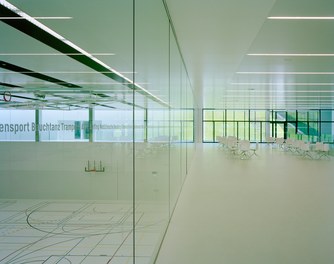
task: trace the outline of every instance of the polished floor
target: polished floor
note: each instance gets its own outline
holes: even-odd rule
[[[215,144],[204,144],[203,148],[198,148],[191,170],[186,180],[164,241],[157,260],[157,264],[218,264],[329,264],[334,262],[334,156],[329,159],[313,160],[301,157],[293,153],[283,151],[274,146],[261,145],[258,152],[259,156],[244,160],[232,156],[221,149]]]

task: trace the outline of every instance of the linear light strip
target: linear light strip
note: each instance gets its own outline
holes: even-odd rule
[[[246,74],[263,75],[334,75],[334,72],[236,72],[236,74]]]
[[[316,16],[271,16],[267,18],[269,19],[276,20],[334,20],[334,17]]]
[[[334,55],[333,53],[249,53],[248,56],[278,56],[295,57],[333,57]]]
[[[243,93],[247,92],[254,93],[262,93],[266,92],[275,93],[334,93],[334,90],[318,90],[320,91],[314,90],[310,91],[306,90],[285,90],[281,91],[273,90],[225,90],[225,92],[236,93],[242,92]]]
[[[80,53],[0,53],[0,56],[78,56],[83,55]],[[90,53],[91,55],[98,56],[109,56],[116,55],[113,53]]]
[[[334,83],[229,83],[232,85],[260,85],[260,86],[264,85],[281,86],[334,86]]]
[[[316,96],[314,95],[293,95],[295,96],[289,95],[281,95],[283,96],[275,95],[226,95],[222,97],[229,98],[227,97],[232,98],[303,98],[334,98],[334,94],[333,96],[321,95]]]
[[[241,101],[241,102],[246,103],[267,103],[265,102],[272,103],[282,102],[291,103],[299,103],[303,102],[310,103],[325,103],[323,102],[329,103],[333,103],[333,100],[320,100],[322,99],[316,100],[305,100],[307,99],[299,100],[295,100],[291,99],[291,100],[280,99],[276,99],[274,100],[269,100],[271,101],[265,100],[258,100],[244,101],[246,100]],[[238,102],[240,103],[240,101],[236,101],[237,99],[233,100],[227,100],[219,102],[221,103],[231,103]]]

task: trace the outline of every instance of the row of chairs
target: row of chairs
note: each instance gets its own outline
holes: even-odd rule
[[[291,152],[304,158],[316,159],[320,159],[324,158],[326,159],[330,159],[330,149],[329,145],[322,142],[317,142],[313,144],[299,140],[289,138],[287,139],[281,138],[277,138],[269,137],[266,142],[276,144],[278,148],[287,152]],[[246,140],[239,140],[234,136],[222,137],[224,136],[217,136],[216,138],[218,142],[220,147],[227,151],[234,156],[238,157],[242,159],[248,159],[255,155],[258,156],[256,152],[257,152],[258,148],[258,143],[255,143],[255,147],[252,147],[250,141]]]
[[[277,144],[278,148],[283,150],[289,152],[305,157],[312,159],[321,159],[323,158],[330,159],[330,153],[329,155],[330,150],[329,145],[322,142],[317,142],[314,144],[309,143],[311,142],[305,142],[302,140],[293,139],[289,138],[288,139],[280,138],[276,138],[274,142],[275,143]]]
[[[225,137],[221,136],[217,136],[216,138],[218,142],[220,147],[227,151],[232,155],[241,159],[248,159],[255,155],[258,156],[256,152],[257,152],[258,148],[258,143],[255,144],[255,147],[252,147],[249,140],[238,140],[236,137],[232,136]]]

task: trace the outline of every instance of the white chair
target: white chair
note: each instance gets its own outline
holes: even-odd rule
[[[285,141],[284,148],[287,152],[288,151],[294,152],[295,149],[294,146],[295,141],[293,139],[289,138],[288,137]]]
[[[314,158],[311,151],[310,146],[310,144],[308,143],[303,142],[299,144],[299,151],[303,158],[308,158],[312,159]]]
[[[216,140],[218,141],[218,147],[224,147],[224,141],[222,136],[216,136]]]
[[[258,154],[256,153],[258,149],[258,142],[256,142],[254,147],[250,147],[250,157],[255,156],[253,155],[258,156]]]
[[[238,148],[238,141],[236,137],[230,136],[227,139],[227,148],[230,153],[234,155],[237,154]]]
[[[250,158],[250,142],[247,140],[241,140],[239,143],[239,151],[240,151],[239,155],[241,159],[246,159]]]
[[[267,137],[266,138],[266,142],[269,143],[275,143],[275,138],[270,136],[269,136]]]
[[[330,159],[329,153],[330,147],[329,149],[329,144],[323,144],[323,148],[322,149],[319,153],[319,159],[322,159],[320,158],[325,157],[326,159]]]
[[[305,146],[305,142],[301,140],[295,140],[293,143],[293,152],[302,156],[304,156],[304,152],[306,148]]]
[[[316,142],[314,146],[314,150],[313,151],[318,157],[319,159],[321,154],[322,154],[323,146],[323,142]]]
[[[284,149],[284,138],[276,138],[275,142],[276,142],[278,148],[280,149]]]

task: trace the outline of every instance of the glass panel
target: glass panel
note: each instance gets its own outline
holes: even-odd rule
[[[308,132],[308,123],[306,122],[298,122],[297,125],[297,133],[301,135],[306,135],[310,134]]]
[[[214,142],[214,136],[213,129],[214,131],[213,124],[215,123],[211,122],[204,122],[203,125],[204,125],[203,130],[203,136],[204,142]]]
[[[256,110],[251,110],[249,111],[250,113],[250,121],[256,121]]]
[[[213,110],[203,110],[203,120],[209,121],[214,120]]]
[[[249,140],[249,123],[247,122],[238,122],[238,138],[241,140]]]
[[[188,129],[187,133],[194,135],[192,136],[193,140],[195,139],[194,133],[195,127],[194,129],[195,119],[194,121],[195,115],[195,111],[199,111],[198,109],[194,110],[194,103],[193,90],[191,87],[190,82],[188,78],[186,78],[185,85],[184,90],[185,88],[186,100],[186,107],[191,109],[192,114],[191,114],[193,122],[192,123],[192,127],[190,132]],[[192,142],[187,143],[187,148],[186,152],[187,158],[186,163],[186,167],[187,173],[195,152],[196,147],[195,149],[196,144]],[[185,73],[183,76],[187,76]],[[201,125],[197,125],[198,128]],[[185,179],[186,175],[184,175]]]
[[[181,177],[181,163],[182,115],[181,67],[180,60],[174,45],[170,39],[169,23],[162,1],[148,0],[136,1],[136,11],[135,24],[136,28],[135,51],[135,79],[144,89],[149,91],[154,97],[148,95],[144,96],[139,92],[135,94],[136,113],[135,117],[137,127],[142,124],[145,115],[137,113],[142,109],[147,110],[147,140],[139,141],[137,137],[141,138],[141,133],[136,137],[135,154],[135,193],[136,211],[135,218],[137,222],[135,232],[136,241],[135,245],[136,253],[136,263],[148,264],[153,263],[169,220],[171,209],[170,205],[174,206],[175,198],[179,194]]]
[[[261,122],[261,138],[260,142],[265,142],[266,140],[267,132],[267,127],[270,127],[270,123],[268,122]],[[271,130],[269,129],[268,129],[269,132]]]
[[[234,119],[234,110],[227,110],[226,113],[227,115],[226,120],[229,121],[234,121],[235,117]]]
[[[332,130],[333,132],[332,128],[333,124],[330,122],[322,122],[321,125],[321,141],[328,142],[332,142]]]
[[[165,138],[165,139],[169,137],[169,117],[170,113],[167,109],[163,110],[159,109],[151,109],[149,110],[148,110],[147,131],[147,137],[149,142],[159,141],[160,140]]]
[[[133,111],[129,110],[104,110],[100,109],[94,111],[94,122],[93,129],[94,141],[99,142],[132,142],[132,125]],[[145,130],[144,115],[144,110],[137,110],[135,114],[136,117],[135,128],[136,141],[144,141]]]
[[[194,142],[194,135],[193,130],[194,132],[194,126],[193,122],[192,122],[187,121],[183,122],[183,132],[182,130],[183,135],[182,142],[190,142],[190,143]]]
[[[319,130],[319,123],[317,122],[309,122],[309,133],[310,137],[309,141],[313,142],[317,142],[319,138],[320,131]]]
[[[2,239],[24,248],[25,252],[15,259],[17,263],[36,262],[36,255],[39,263],[133,263],[150,264],[154,262],[195,150],[195,144],[190,144],[194,136],[194,101],[191,85],[166,13],[164,1],[148,0],[136,1],[135,9],[132,0],[111,1],[101,0],[98,5],[89,0],[29,1],[12,0],[11,2],[29,15],[65,14],[72,18],[63,23],[44,21],[50,29],[67,39],[56,47],[52,41],[47,45],[5,24],[0,29],[3,39],[1,47],[3,53],[30,54],[38,52],[63,56],[13,56],[10,62],[37,72],[33,77],[15,73],[7,80],[29,85],[20,89],[21,96],[14,104],[6,105],[10,110],[2,109],[0,117],[0,149],[6,154],[9,149],[11,155],[0,155],[0,197],[6,200],[6,210],[18,218],[7,217],[5,225],[12,229],[2,232]],[[22,229],[16,220],[26,218],[26,214],[31,215],[32,227],[53,235],[48,237],[29,228]],[[13,247],[1,252],[0,259],[5,261],[13,256],[18,249]],[[68,44],[84,54],[79,56],[68,53]],[[50,78],[41,78],[40,72],[60,81],[53,82]],[[99,19],[92,16],[92,9]]]
[[[227,132],[226,136],[233,136],[237,137],[237,123],[235,122],[226,122],[226,128]]]
[[[309,111],[309,121],[319,121],[319,111],[317,110],[313,110]]]
[[[306,111],[298,111],[298,121],[307,121],[308,119],[308,112]]]
[[[266,111],[264,110],[256,110],[256,121],[266,121]]]
[[[276,111],[278,112],[274,112],[274,120],[279,121],[285,121],[286,119],[286,112],[284,111]]]
[[[194,119],[194,110],[192,109],[185,109],[184,111],[183,109],[184,117],[183,115],[184,120],[191,121],[195,120]]]
[[[332,118],[333,114],[332,116],[332,110],[321,110],[321,121],[332,121],[333,117]]]
[[[40,133],[40,140],[43,141],[89,141],[90,132],[89,127],[88,121],[89,121],[88,117],[89,113],[88,110],[74,110],[70,111],[50,110],[41,110],[40,113],[39,129]]]
[[[1,259],[5,262],[13,261],[14,254],[17,263],[37,262],[42,263],[108,263],[134,263],[134,219],[139,230],[150,225],[146,217],[144,222],[140,217],[147,212],[134,213],[133,196],[134,185],[133,102],[132,90],[125,84],[123,77],[113,79],[115,74],[103,74],[111,67],[133,81],[133,8],[133,0],[112,1],[102,0],[97,5],[88,0],[30,1],[9,1],[31,16],[52,14],[65,15],[72,18],[60,23],[49,20],[40,21],[58,34],[64,37],[67,41],[57,47],[61,48],[70,42],[89,53],[106,53],[93,59],[89,56],[66,56],[67,50],[59,51],[50,47],[56,42],[50,41],[47,45],[7,25],[0,28],[1,36],[6,36],[6,43],[0,47],[4,53],[41,53],[65,56],[16,56],[9,61],[14,64],[36,72],[36,76],[10,74],[12,83],[25,83],[19,93],[25,98],[20,98],[14,108],[20,108],[24,113],[17,117],[19,122],[34,121],[39,133],[30,133],[29,138],[35,137],[41,142],[2,142],[12,154],[5,161],[0,154],[0,197],[9,202],[6,208],[20,219],[26,218],[26,212],[30,215],[31,227],[23,229],[8,217],[6,225],[12,226],[10,234],[1,233],[2,239],[24,248],[19,257],[18,250],[13,247],[7,251],[0,250]],[[97,109],[103,111],[116,109],[130,111],[131,115],[126,115],[122,124],[127,126],[116,130],[117,138],[123,134],[126,138],[120,142],[94,142],[93,127],[94,113]],[[61,80],[55,83],[38,78],[40,73]],[[106,134],[100,135],[101,139],[109,141],[110,129],[105,129]],[[153,245],[147,252],[153,252],[156,241],[152,239],[148,244]],[[114,125],[114,122],[106,116],[102,120]],[[94,19],[93,13],[102,19]],[[35,232],[37,228],[44,232]],[[116,56],[107,55],[113,52]],[[144,241],[148,237],[141,236]],[[3,216],[3,206],[0,212]],[[4,167],[6,163],[12,165]]]
[[[225,134],[225,123],[223,122],[215,122],[215,134],[216,138],[218,136],[224,136]]]
[[[260,131],[261,123],[259,122],[250,122],[250,141],[255,142],[259,142],[260,140]]]
[[[235,116],[234,114],[235,119],[233,120],[238,121],[248,121],[249,117],[248,116],[248,111],[246,110],[235,110],[234,112]]]
[[[1,109],[0,118],[0,141],[35,141],[36,122],[35,121],[35,110],[7,110]]]
[[[287,138],[297,139],[296,130],[296,124],[294,123],[288,122],[287,125]]]
[[[224,119],[224,112],[226,111],[222,110],[214,110],[214,120],[217,121],[223,121]]]
[[[171,136],[175,136],[174,131],[179,129],[180,125],[180,116],[178,110],[182,108],[182,104],[183,94],[181,86],[181,75],[182,63],[178,49],[176,41],[173,35],[171,35],[170,42],[170,95],[171,113],[170,117],[171,123]],[[182,143],[174,143],[171,149],[169,154],[170,164],[170,190],[169,194],[170,208],[168,208],[172,211],[176,204],[179,192],[180,192],[182,184],[182,167],[181,163],[182,157]],[[180,139],[180,133],[179,136]]]
[[[290,121],[296,121],[296,111],[288,111],[287,114],[287,120]]]
[[[284,123],[277,122],[279,123],[275,123],[274,126],[275,132],[274,130],[273,136],[277,138],[283,138],[284,136]]]

